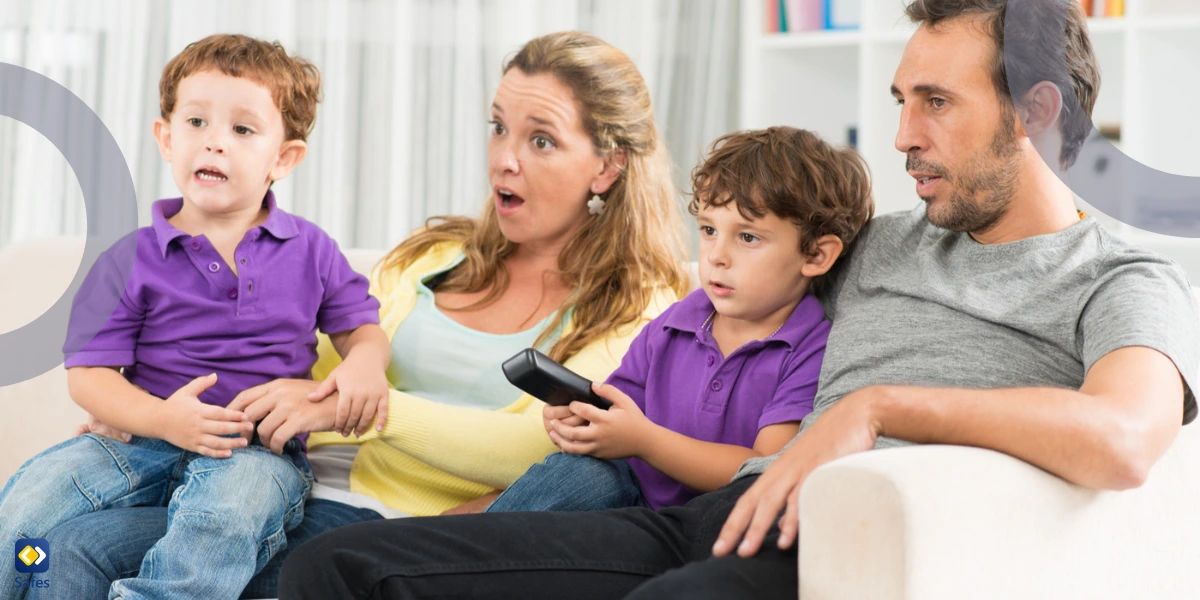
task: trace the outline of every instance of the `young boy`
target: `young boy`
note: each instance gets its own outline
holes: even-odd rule
[[[605,385],[595,384],[596,393],[615,404],[607,411],[576,401],[568,407],[545,406],[543,420],[551,438],[563,451],[534,466],[489,507],[487,511],[586,510],[646,505],[654,509],[683,504],[689,499],[727,484],[745,459],[774,454],[796,435],[801,420],[811,411],[830,323],[810,290],[814,280],[827,272],[873,214],[869,177],[864,163],[854,150],[836,150],[811,133],[782,126],[763,130],[732,133],[717,140],[709,157],[693,173],[694,196],[689,208],[700,226],[699,271],[701,288],[674,305],[644,328]]]
[[[363,418],[346,424],[362,433],[373,419],[383,423],[389,343],[378,325],[378,302],[368,294],[366,279],[353,271],[333,240],[313,224],[279,210],[269,188],[303,161],[321,86],[316,67],[273,44],[238,35],[214,35],[189,46],[166,66],[160,85],[162,117],[154,122],[154,134],[183,198],[156,201],[152,209],[152,224],[130,235],[101,256],[75,302],[65,351],[71,398],[106,425],[133,435],[129,442],[90,434],[61,443],[28,461],[0,491],[0,539],[39,538],[56,526],[82,514],[122,506],[168,506],[169,532],[145,555],[138,577],[113,582],[111,598],[236,598],[253,575],[286,543],[285,532],[298,525],[313,478],[300,439],[288,440],[280,457],[259,441],[244,414],[224,408],[242,391],[276,379],[308,380],[316,357],[316,328],[328,333],[344,360],[336,374],[340,409]],[[106,288],[121,296],[115,310],[96,308],[93,293]],[[123,255],[134,264],[128,278],[117,275]],[[14,580],[13,563],[6,563],[9,583]]]

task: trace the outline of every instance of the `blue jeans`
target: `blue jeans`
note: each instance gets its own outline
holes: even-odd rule
[[[89,434],[66,441],[30,459],[13,475],[0,493],[0,540],[45,536],[58,525],[80,516],[118,508],[145,506],[166,507],[166,534],[150,547],[141,559],[138,577],[116,580],[107,594],[112,598],[235,597],[252,577],[286,544],[285,532],[299,524],[312,482],[311,471],[296,441],[290,441],[282,458],[257,443],[235,451],[230,459],[214,459],[183,450],[161,440],[135,437],[129,443]],[[3,560],[4,580],[11,581],[18,576],[11,563]],[[52,568],[58,563],[52,542]]]
[[[534,465],[488,507],[485,512],[568,511],[585,511],[646,506],[636,476],[628,462],[624,460],[603,460],[588,456],[560,453],[550,454],[542,463]]]
[[[167,508],[140,507],[108,510],[75,518],[51,530],[46,536],[54,550],[55,598],[102,598],[107,594],[112,582],[137,575],[145,553],[167,533]],[[287,543],[249,583],[242,592],[242,598],[276,598],[279,572],[287,556],[306,541],[322,533],[346,525],[383,519],[373,510],[357,508],[329,500],[309,499],[305,506],[303,521],[286,534]],[[38,600],[35,592],[29,592],[30,600]]]

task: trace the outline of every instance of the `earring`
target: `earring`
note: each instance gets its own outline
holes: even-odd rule
[[[594,194],[587,204],[590,214],[595,215],[601,215],[604,211],[606,202],[598,194]]]

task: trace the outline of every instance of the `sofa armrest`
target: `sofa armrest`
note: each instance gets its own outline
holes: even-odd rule
[[[801,599],[806,600],[857,598],[888,599],[1039,598],[1193,598],[1200,587],[1200,521],[1195,513],[1200,501],[1200,430],[1187,426],[1141,488],[1120,493],[1081,488],[1019,460],[997,452],[968,447],[930,446],[874,451],[835,461],[815,471],[801,491],[799,554]]]

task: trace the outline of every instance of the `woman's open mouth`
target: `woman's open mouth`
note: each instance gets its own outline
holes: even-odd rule
[[[509,190],[498,189],[496,195],[496,205],[497,211],[500,216],[510,216],[518,212],[525,202],[523,198],[513,193]]]

